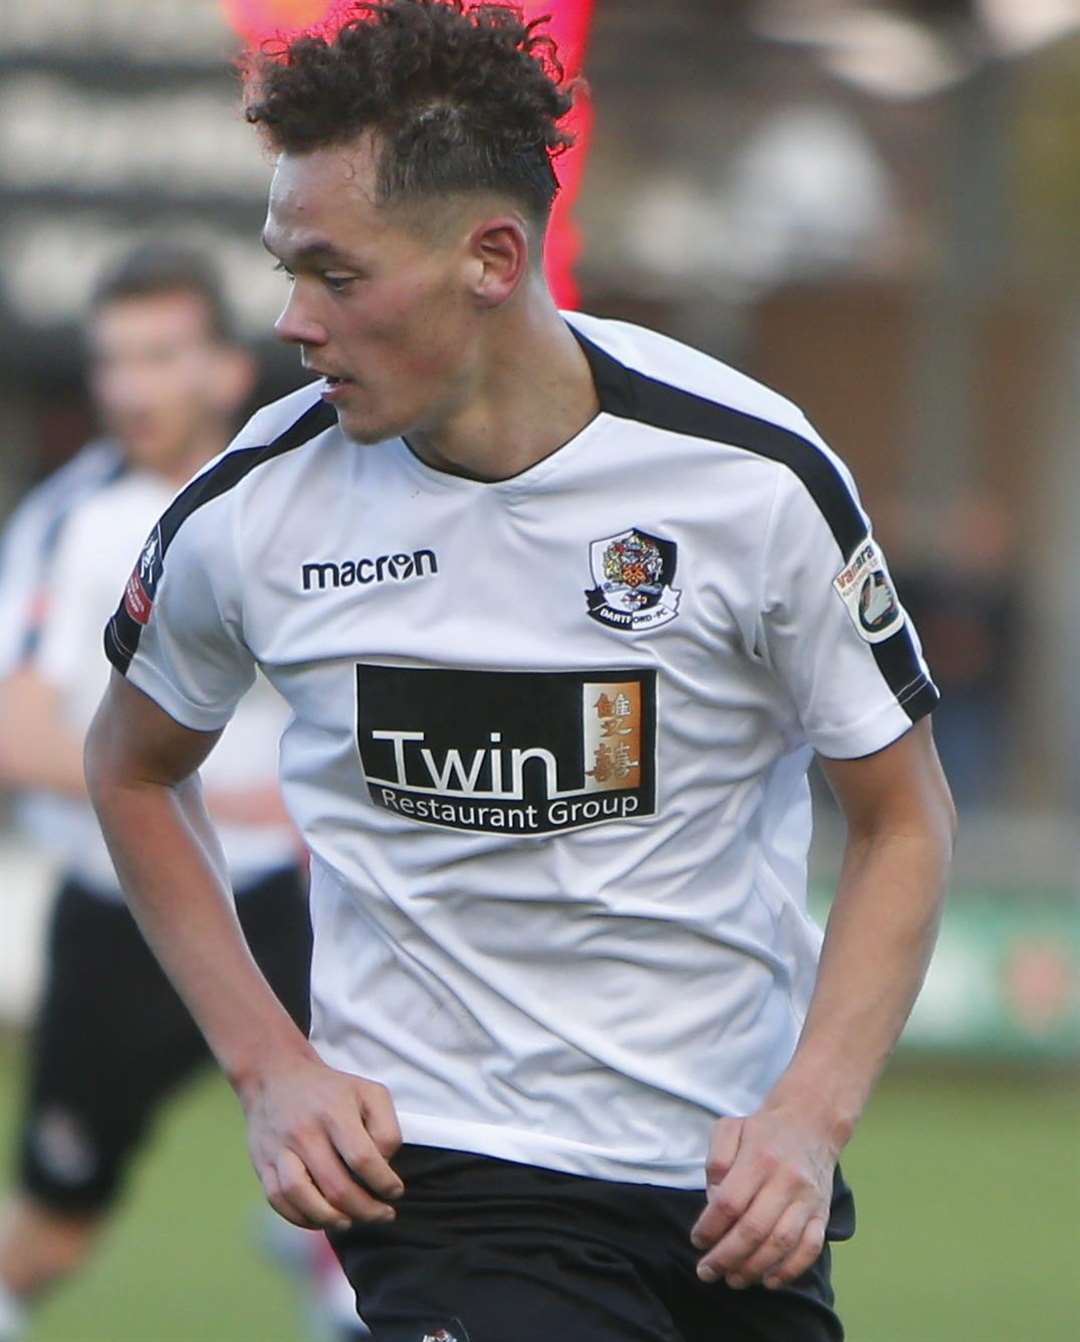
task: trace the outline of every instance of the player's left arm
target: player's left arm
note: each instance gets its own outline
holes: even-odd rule
[[[721,1118],[715,1125],[707,1164],[708,1202],[691,1235],[702,1252],[698,1274],[708,1281],[723,1277],[731,1286],[782,1286],[807,1270],[823,1250],[836,1162],[908,1017],[925,975],[940,918],[955,829],[955,814],[927,718],[890,745],[864,758],[820,760],[849,825],[840,882],[828,922],[816,986],[794,1057],[756,1113],[744,1118]]]

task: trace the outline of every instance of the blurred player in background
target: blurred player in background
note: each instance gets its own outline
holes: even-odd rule
[[[32,1038],[16,1186],[0,1213],[0,1339],[14,1338],[27,1307],[84,1262],[119,1196],[125,1176],[163,1100],[209,1058],[195,1025],[152,957],[127,910],[85,789],[81,746],[108,672],[99,630],[148,530],[176,491],[227,443],[235,416],[252,390],[253,362],[233,339],[217,276],[202,255],[174,246],[148,245],[130,254],[102,279],[94,296],[88,331],[91,388],[105,434],[26,498],[7,527],[0,580],[4,679],[0,685],[0,782],[31,796],[31,829],[58,857],[63,875],[49,930],[45,988]],[[246,934],[264,972],[300,1029],[307,1029],[310,930],[298,839],[284,811],[277,785],[277,746],[286,715],[280,697],[263,681],[245,697],[206,776],[207,801],[218,825]]]
[[[791,403],[703,354],[638,327],[556,310],[540,266],[568,98],[541,35],[501,4],[393,0],[362,6],[331,42],[306,39],[254,65],[247,111],[278,153],[264,237],[292,285],[278,328],[320,380],[256,414],[230,451],[167,509],[108,628],[115,673],[87,744],[90,788],[139,922],[197,1017],[246,1110],[250,1152],[272,1205],[293,1222],[327,1227],[378,1342],[716,1342],[838,1342],[827,1241],[851,1234],[854,1208],[836,1163],[914,1001],[935,935],[952,841],[952,807],[926,720],[938,697],[849,475]],[[295,709],[283,746],[283,780],[313,856],[313,1045],[283,1014],[245,949],[211,845],[196,773],[260,667]],[[849,820],[845,863],[824,942],[806,911],[807,767],[816,751]]]

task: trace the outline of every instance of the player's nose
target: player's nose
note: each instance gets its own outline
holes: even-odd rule
[[[298,293],[299,286],[294,285],[284,308],[274,324],[276,337],[286,343],[318,346],[326,343],[327,337],[326,329],[306,312]]]

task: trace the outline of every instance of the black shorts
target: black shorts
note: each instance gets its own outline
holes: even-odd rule
[[[739,1291],[700,1282],[694,1269],[700,1256],[688,1239],[705,1200],[701,1192],[596,1180],[458,1152],[406,1145],[393,1160],[407,1187],[394,1224],[356,1226],[331,1238],[375,1342],[681,1342],[840,1342],[844,1332],[833,1308],[828,1244],[815,1266],[787,1288],[772,1291],[756,1286]],[[847,1239],[854,1231],[853,1197],[837,1172],[828,1238]]]
[[[209,1051],[192,1018],[153,957],[126,906],[105,900],[70,880],[58,892],[49,929],[45,987],[29,1049],[27,1089],[20,1135],[19,1177],[22,1189],[58,1212],[101,1212],[116,1197],[134,1152],[145,1137],[161,1101],[210,1059]],[[311,933],[304,879],[292,868],[278,871],[243,892],[237,900],[238,914],[252,951],[275,992],[305,1033],[309,1026]]]

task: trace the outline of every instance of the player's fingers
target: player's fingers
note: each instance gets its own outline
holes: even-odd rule
[[[696,1248],[705,1249],[716,1244],[744,1214],[759,1191],[768,1172],[751,1159],[737,1157],[725,1176],[714,1186],[710,1187],[706,1206],[692,1229],[690,1239]]]
[[[361,1084],[360,1103],[365,1127],[378,1152],[387,1159],[391,1158],[401,1146],[402,1136],[391,1094],[385,1086],[374,1082],[365,1082]]]
[[[713,1245],[698,1263],[698,1275],[702,1280],[712,1281],[724,1276],[732,1286],[746,1284],[742,1277],[744,1264],[763,1247],[787,1209],[788,1203],[779,1189],[766,1188],[751,1200],[725,1233]]]
[[[280,1205],[288,1209],[280,1213],[310,1228],[345,1230],[352,1224],[350,1218],[331,1205],[316,1186],[301,1158],[292,1150],[283,1150],[278,1157],[275,1166]],[[275,1201],[275,1210],[282,1210]]]
[[[268,1203],[277,1214],[286,1221],[304,1230],[312,1230],[317,1228],[305,1218],[294,1212],[283,1196],[279,1194],[266,1196]]]
[[[288,1222],[305,1230],[311,1230],[320,1228],[294,1210],[279,1190],[278,1190],[272,1193],[267,1191],[266,1195],[268,1203],[278,1215]]]
[[[402,1144],[402,1136],[391,1094],[386,1087],[378,1083],[366,1081],[359,1085],[359,1100],[365,1128],[377,1151],[389,1161]]]
[[[327,1119],[327,1132],[338,1155],[352,1175],[378,1198],[394,1200],[400,1197],[405,1189],[401,1179],[388,1163],[357,1115],[355,1120],[345,1121],[335,1116]]]
[[[724,1117],[715,1122],[711,1131],[709,1152],[706,1163],[706,1181],[708,1191],[718,1185],[727,1175],[735,1161],[738,1153],[744,1120],[738,1118]]]
[[[795,1280],[814,1265],[824,1249],[826,1234],[826,1221],[820,1216],[812,1216],[806,1225],[796,1249],[779,1264],[770,1269],[763,1277],[764,1285],[772,1290]]]
[[[260,1176],[268,1203],[278,1215],[288,1222],[306,1230],[322,1228],[293,1206],[282,1190],[280,1179],[275,1168],[270,1164],[260,1170]],[[340,1228],[346,1228],[343,1221]]]
[[[706,1167],[706,1206],[692,1229],[690,1238],[695,1247],[703,1249],[712,1244],[726,1229],[729,1221],[725,1218],[733,1213],[727,1202],[714,1208],[713,1204],[720,1186],[730,1172],[737,1158],[743,1119],[721,1118],[713,1125]]]
[[[759,1282],[771,1274],[779,1272],[784,1264],[800,1245],[811,1211],[805,1204],[797,1203],[784,1210],[770,1232],[757,1248],[744,1257],[742,1261],[731,1265],[726,1275],[727,1284],[737,1287]]]
[[[267,1166],[258,1172],[267,1201],[277,1214],[287,1221],[302,1228],[307,1229],[311,1228],[306,1219],[302,1219],[292,1209],[282,1195],[276,1172],[272,1166]]]
[[[352,1221],[372,1222],[392,1219],[394,1214],[387,1204],[375,1197],[357,1181],[332,1144],[328,1134],[320,1131],[308,1135],[298,1144],[296,1151],[316,1189],[339,1217],[343,1216]]]

